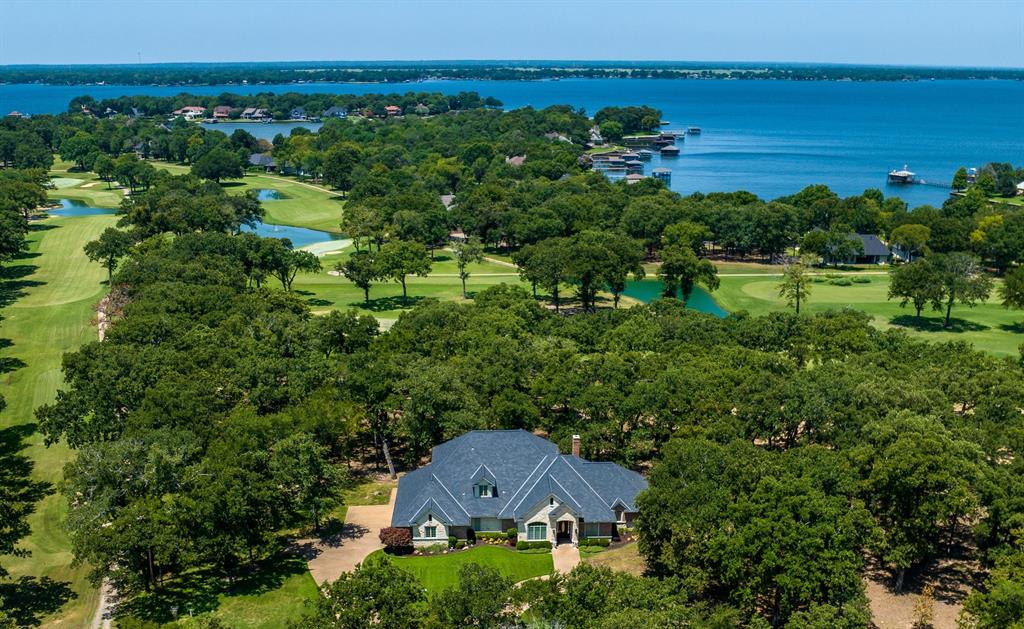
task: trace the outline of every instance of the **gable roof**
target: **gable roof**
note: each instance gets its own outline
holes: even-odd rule
[[[431,463],[408,474],[400,480],[392,521],[392,526],[410,526],[425,514],[424,508],[429,508],[435,517],[444,518],[449,525],[469,526],[473,518],[493,517],[518,520],[552,495],[581,517],[590,522],[612,522],[616,520],[614,506],[621,505],[628,511],[636,511],[635,496],[648,485],[642,476],[613,463],[594,463],[572,455],[562,455],[554,443],[523,430],[471,431],[433,448]],[[474,497],[472,486],[484,478],[497,487],[498,497]]]
[[[887,246],[881,241],[877,235],[869,234],[856,234],[854,238],[859,239],[862,243],[864,252],[864,256],[888,256],[892,253]]]

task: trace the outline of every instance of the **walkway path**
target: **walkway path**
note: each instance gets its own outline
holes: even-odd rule
[[[381,528],[390,526],[392,513],[397,493],[397,488],[393,488],[388,505],[367,506],[353,505],[348,507],[345,522],[340,533],[326,538],[310,538],[296,541],[296,550],[306,558],[311,575],[318,585],[335,580],[344,572],[350,572],[371,553],[384,547],[379,540],[379,532]]]
[[[565,574],[569,573],[574,568],[581,563],[581,559],[579,549],[571,544],[562,544],[552,549],[552,554],[555,571]]]

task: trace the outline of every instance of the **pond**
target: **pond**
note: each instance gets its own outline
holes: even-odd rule
[[[627,282],[626,288],[623,294],[642,302],[647,303],[660,298],[662,294],[663,284],[660,280],[652,279],[642,279],[644,280]],[[695,287],[685,307],[722,318],[726,317],[729,313],[720,306],[707,291],[699,287]]]
[[[68,217],[88,216],[92,215],[111,214],[117,211],[111,208],[92,207],[85,201],[74,199],[61,198],[54,201],[60,205],[56,208],[47,209],[47,214],[55,216]]]
[[[262,237],[275,238],[288,238],[295,249],[318,243],[341,239],[341,237],[327,232],[298,227],[278,225],[263,223],[258,223],[255,229],[244,226],[240,229],[244,232],[253,232]]]
[[[286,195],[275,189],[256,189],[257,199],[261,201],[271,201],[287,199]]]

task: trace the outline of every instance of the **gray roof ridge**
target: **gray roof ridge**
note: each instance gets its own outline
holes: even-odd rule
[[[606,504],[604,498],[593,487],[579,471],[575,467],[569,460],[575,456],[573,455],[562,455],[558,458],[565,460],[568,467],[574,471],[577,475],[598,499],[602,504]],[[584,460],[579,457],[574,457],[582,461]]]
[[[410,521],[414,521],[422,512],[424,508],[427,504],[432,502],[445,517],[447,522],[451,523],[453,520],[450,516],[433,497],[428,497],[426,501],[413,514],[409,519]]]
[[[545,454],[535,467],[524,480],[520,487],[516,489],[502,508],[498,513],[499,517],[507,509],[513,500],[525,486],[548,457]]]
[[[521,504],[533,489],[547,473],[550,468],[561,457],[554,457],[548,467],[544,470],[526,493],[520,500],[513,508],[513,516],[515,511]]]
[[[471,517],[469,513],[461,503],[455,497],[439,478],[431,471],[431,476],[444,490],[451,498],[455,504],[459,506],[467,516],[467,517]]]
[[[569,491],[552,475],[548,474],[548,477],[560,487],[565,493],[567,498],[573,502],[581,514],[584,510],[583,507]]]

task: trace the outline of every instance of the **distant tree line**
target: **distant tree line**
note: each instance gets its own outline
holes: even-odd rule
[[[539,62],[481,62],[421,62],[363,63],[317,62],[313,65],[296,63],[98,65],[68,66],[7,66],[0,68],[0,81],[11,83],[83,84],[101,82],[126,85],[194,85],[333,82],[368,82],[395,83],[434,79],[491,80],[538,80],[558,78],[641,78],[722,80],[731,79],[896,81],[942,79],[1001,79],[1022,80],[1024,71],[1013,68],[935,68],[915,66],[879,66],[780,64],[631,62],[578,62],[550,64]]]

